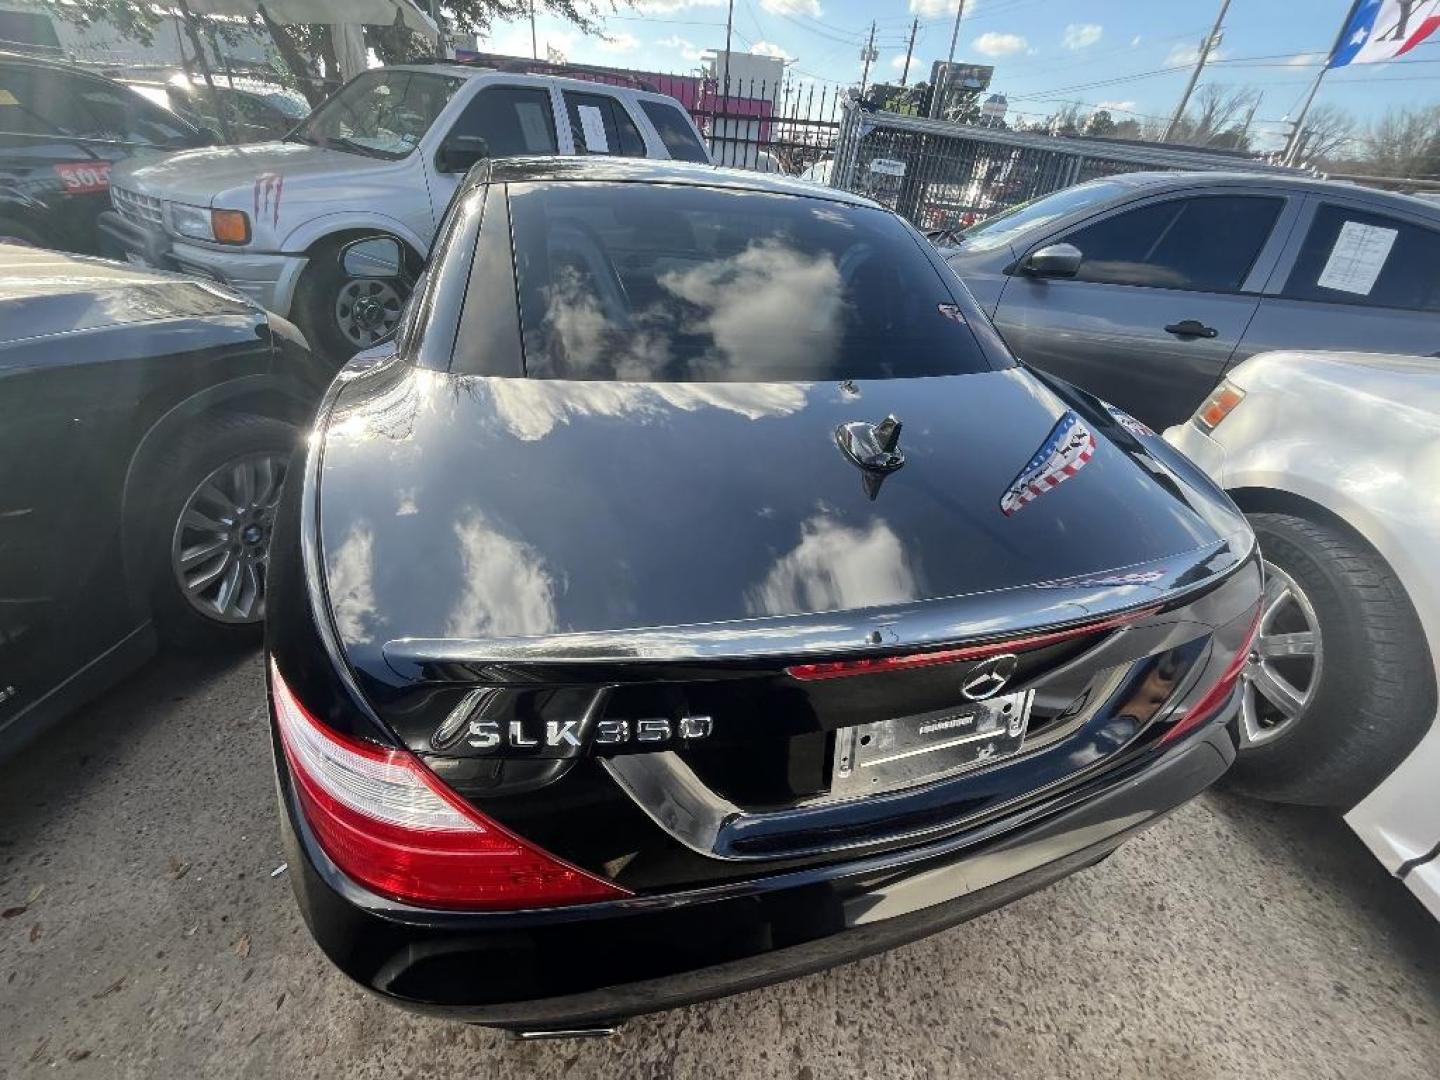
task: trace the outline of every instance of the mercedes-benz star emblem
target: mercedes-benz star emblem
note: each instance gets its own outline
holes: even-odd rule
[[[961,685],[961,692],[967,700],[977,701],[989,698],[1000,692],[1013,676],[1018,665],[1018,656],[1008,653],[991,657],[975,665],[966,676]]]

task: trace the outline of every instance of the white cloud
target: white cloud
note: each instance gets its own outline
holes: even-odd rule
[[[1142,43],[1142,36],[1137,34],[1131,40],[1130,44],[1132,48],[1137,47]]]
[[[792,59],[782,47],[771,42],[762,40],[755,43],[749,51],[753,54],[768,56],[788,60]]]
[[[746,590],[745,601],[749,615],[762,616],[845,610],[911,601],[919,592],[912,566],[904,557],[900,539],[886,522],[875,518],[865,529],[842,524],[821,512],[802,523],[799,543],[775,562],[761,583]]]
[[[819,17],[822,13],[822,8],[818,0],[761,0],[761,7],[771,13],[787,15],[807,15],[813,17]]]
[[[1028,47],[1028,41],[1022,36],[1010,33],[1000,33],[991,31],[981,35],[973,41],[972,46],[975,50],[985,56],[993,58],[1007,56],[1025,51]]]
[[[1102,25],[1096,24],[1070,24],[1065,27],[1062,39],[1062,43],[1065,48],[1071,50],[1080,50],[1096,43],[1101,39],[1103,31]]]
[[[909,11],[924,18],[936,18],[943,15],[953,15],[957,7],[957,0],[909,0]],[[966,14],[973,14],[978,4],[973,0],[966,3]]]
[[[676,35],[654,42],[658,47],[677,50],[685,61],[697,62],[704,58],[708,50]]]
[[[641,43],[635,35],[627,32],[623,32],[616,34],[611,34],[609,40],[595,39],[595,45],[600,51],[608,53],[622,53],[635,50]]]
[[[1285,61],[1286,66],[1311,66],[1322,62],[1327,59],[1327,54],[1318,52],[1310,52],[1306,53],[1299,53],[1292,56]]]
[[[1133,111],[1137,104],[1136,100],[1105,101],[1103,100],[1095,104],[1095,110],[1105,110],[1123,112]]]
[[[1165,66],[1191,66],[1197,62],[1199,55],[1199,43],[1190,45],[1178,44],[1172,47],[1165,60]],[[1209,61],[1224,59],[1226,55],[1221,48],[1212,49],[1209,55]]]
[[[918,73],[924,73],[922,78],[927,78],[932,65],[930,61],[921,59],[917,54],[910,59],[910,73],[913,77]],[[897,72],[904,72],[906,57],[903,52],[891,57],[890,66]]]

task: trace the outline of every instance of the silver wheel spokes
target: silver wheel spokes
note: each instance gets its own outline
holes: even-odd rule
[[[269,538],[289,456],[274,452],[261,452],[244,456],[215,470],[196,487],[184,505],[172,537],[171,567],[187,601],[209,619],[227,623],[254,623],[263,618]]]
[[[355,279],[347,282],[341,287],[336,300],[335,311],[337,324],[344,335],[355,345],[364,348],[374,344],[390,333],[398,322],[404,299],[394,285],[386,281],[373,279]]]
[[[1268,562],[1264,564],[1266,582],[1257,636],[1244,673],[1240,720],[1242,744],[1253,745],[1269,741],[1294,724],[1306,712],[1319,686],[1323,653],[1319,623],[1312,604],[1294,580],[1286,573]]]

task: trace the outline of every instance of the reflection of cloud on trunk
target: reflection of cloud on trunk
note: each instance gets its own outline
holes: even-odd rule
[[[377,622],[373,583],[373,532],[361,523],[355,523],[327,565],[327,584],[336,626],[343,642],[349,645],[366,644],[373,640],[373,624]]]
[[[718,372],[741,371],[759,355],[775,367],[800,365],[831,354],[837,346],[841,329],[841,276],[829,254],[808,256],[772,240],[752,245],[731,258],[665,274],[658,279],[663,288],[704,311],[703,324],[721,355],[701,363],[701,367],[715,367]],[[796,333],[798,327],[804,327],[809,333]]]
[[[555,630],[554,583],[539,555],[528,545],[498,532],[477,512],[455,523],[454,530],[458,541],[465,588],[447,619],[446,635],[458,638],[537,635]]]
[[[805,406],[807,385],[787,383],[622,383],[494,378],[483,383],[492,395],[497,416],[511,434],[528,442],[546,437],[558,423],[568,423],[570,416],[631,417],[641,419],[675,409],[690,412],[709,406],[753,420],[769,416],[786,416],[798,411]]]
[[[913,600],[919,595],[919,585],[899,538],[884,520],[876,520],[863,529],[842,525],[822,513],[802,523],[800,544],[777,561],[761,584],[746,591],[747,612],[753,616],[794,614],[852,609]]]

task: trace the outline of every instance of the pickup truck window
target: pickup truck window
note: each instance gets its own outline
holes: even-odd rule
[[[554,154],[559,152],[549,92],[541,87],[489,86],[475,95],[455,123],[447,138],[464,137],[483,139],[491,157],[502,157],[533,154]]]
[[[580,93],[566,91],[563,95],[570,120],[576,154],[598,154],[634,157],[646,157],[644,142],[634,122],[621,102],[609,95]]]
[[[671,158],[680,161],[708,163],[709,159],[703,146],[697,138],[691,125],[679,109],[674,106],[655,101],[641,100],[640,105],[655,127]]]
[[[382,68],[362,73],[314,111],[288,138],[338,150],[397,160],[410,154],[464,80],[453,76]]]

